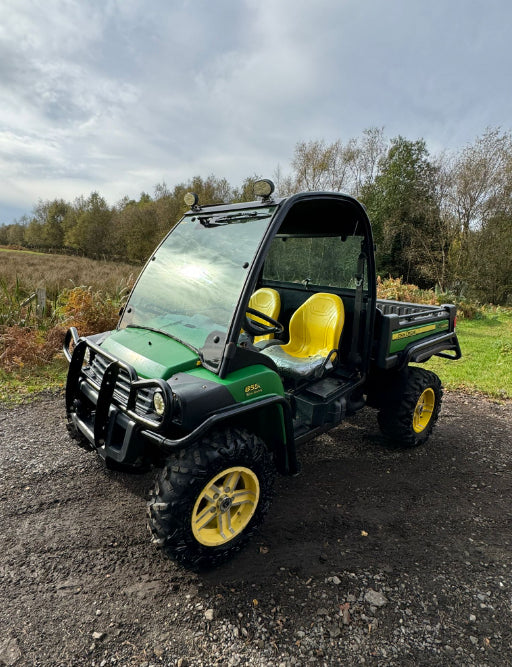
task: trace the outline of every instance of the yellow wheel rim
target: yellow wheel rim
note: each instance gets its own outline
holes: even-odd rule
[[[427,388],[422,393],[416,405],[413,417],[413,430],[417,433],[421,433],[427,426],[431,420],[435,405],[435,394],[433,388]]]
[[[238,466],[224,470],[209,481],[199,495],[193,508],[191,520],[193,535],[198,542],[206,546],[212,547],[225,544],[241,533],[247,526],[255,512],[260,497],[260,488],[257,476],[250,469]]]

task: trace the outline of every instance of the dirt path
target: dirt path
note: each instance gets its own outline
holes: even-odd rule
[[[48,396],[28,406],[0,410],[0,664],[33,665],[262,665],[512,665],[512,404],[499,405],[477,398],[448,394],[437,429],[427,447],[404,452],[384,448],[373,411],[366,410],[330,434],[313,441],[300,452],[304,471],[298,478],[279,480],[273,507],[263,527],[243,553],[223,568],[204,574],[192,574],[163,558],[150,543],[145,524],[145,502],[153,475],[132,476],[106,471],[94,456],[75,447],[66,435],[61,397]]]

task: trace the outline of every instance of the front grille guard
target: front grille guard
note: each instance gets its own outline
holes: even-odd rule
[[[65,355],[70,364],[66,388],[66,406],[68,413],[74,410],[75,401],[80,400],[80,380],[85,381],[96,389],[98,394],[94,424],[94,437],[96,445],[100,446],[104,443],[109,421],[110,407],[113,403],[133,420],[142,426],[157,432],[167,429],[172,417],[173,398],[171,389],[167,382],[159,378],[149,379],[139,379],[135,369],[130,365],[112,356],[89,339],[79,337],[76,329],[72,326],[66,334],[63,349]],[[142,415],[136,410],[138,393],[150,389],[159,390],[163,396],[165,408],[162,418],[153,418]],[[100,383],[96,383],[83,372],[84,358],[88,348],[96,355],[99,355],[108,361]],[[71,353],[71,342],[75,347]]]

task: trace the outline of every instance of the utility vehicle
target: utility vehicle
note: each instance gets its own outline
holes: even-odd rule
[[[160,471],[148,509],[148,522],[155,542],[176,560],[193,567],[220,563],[242,546],[269,509],[275,471],[288,475],[298,474],[297,445],[335,427],[365,405],[377,408],[380,428],[395,446],[412,447],[426,442],[439,415],[442,393],[439,377],[410,363],[423,362],[435,355],[457,360],[461,354],[455,330],[456,310],[454,305],[430,306],[377,300],[375,263],[371,226],[363,206],[348,195],[326,192],[307,192],[276,199],[272,182],[264,179],[255,183],[255,202],[203,206],[191,192],[185,198],[190,209],[156,249],[137,280],[115,330],[84,338],[70,328],[63,348],[70,363],[66,391],[69,431],[80,443],[96,451],[106,464],[131,470],[152,465]]]

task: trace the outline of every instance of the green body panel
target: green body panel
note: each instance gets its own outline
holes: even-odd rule
[[[412,343],[449,329],[449,320],[440,320],[440,321],[409,327],[397,330],[392,333],[389,353],[393,354],[402,350]]]
[[[249,403],[269,395],[275,395],[284,396],[284,391],[281,379],[274,371],[265,366],[259,365],[254,365],[235,371],[223,379],[203,367],[190,370],[187,374],[225,386],[232,396],[236,403]],[[283,443],[287,441],[283,411],[281,406],[266,407],[264,412],[256,409],[254,415],[258,421],[262,430],[268,429],[269,424],[273,424],[272,429],[274,436],[280,431],[280,436]],[[266,435],[259,431],[264,439]]]
[[[200,362],[197,354],[182,344],[162,334],[142,329],[128,328],[115,331],[102,343],[102,349],[133,366],[140,378],[160,378],[166,380],[175,373],[189,370],[196,367]]]
[[[226,387],[233,397],[236,402],[241,403],[246,401],[263,397],[270,394],[284,395],[284,389],[280,378],[274,371],[263,365],[255,365],[242,369],[238,370],[230,374],[225,379],[220,379],[219,376],[202,367],[189,371],[190,375],[221,384]]]
[[[237,402],[248,402],[255,401],[267,395],[275,395],[284,396],[284,390],[281,378],[270,368],[260,365],[254,365],[234,372],[221,381],[230,392]],[[260,409],[260,426],[268,429],[269,423],[274,425],[271,429],[277,435],[280,426],[282,443],[286,442],[286,431],[282,407],[276,407],[272,409],[268,409],[262,414]],[[191,371],[198,374],[206,369]]]
[[[201,366],[198,355],[182,344],[160,333],[134,328],[127,328],[112,332],[102,343],[102,349],[132,366],[142,379],[160,378],[168,381],[173,387],[173,375],[181,373],[197,378],[199,382],[212,383],[225,387],[233,399],[233,409],[238,404],[246,404],[271,395],[285,396],[282,382],[276,372],[263,365],[257,364],[236,371],[222,379],[216,374]],[[255,409],[253,416],[247,415],[248,424],[252,418],[252,428],[265,430],[269,423],[274,423],[274,433],[281,431],[281,441],[286,442],[286,432],[283,412],[281,406],[267,407],[264,411]],[[180,392],[177,384],[176,391]]]

